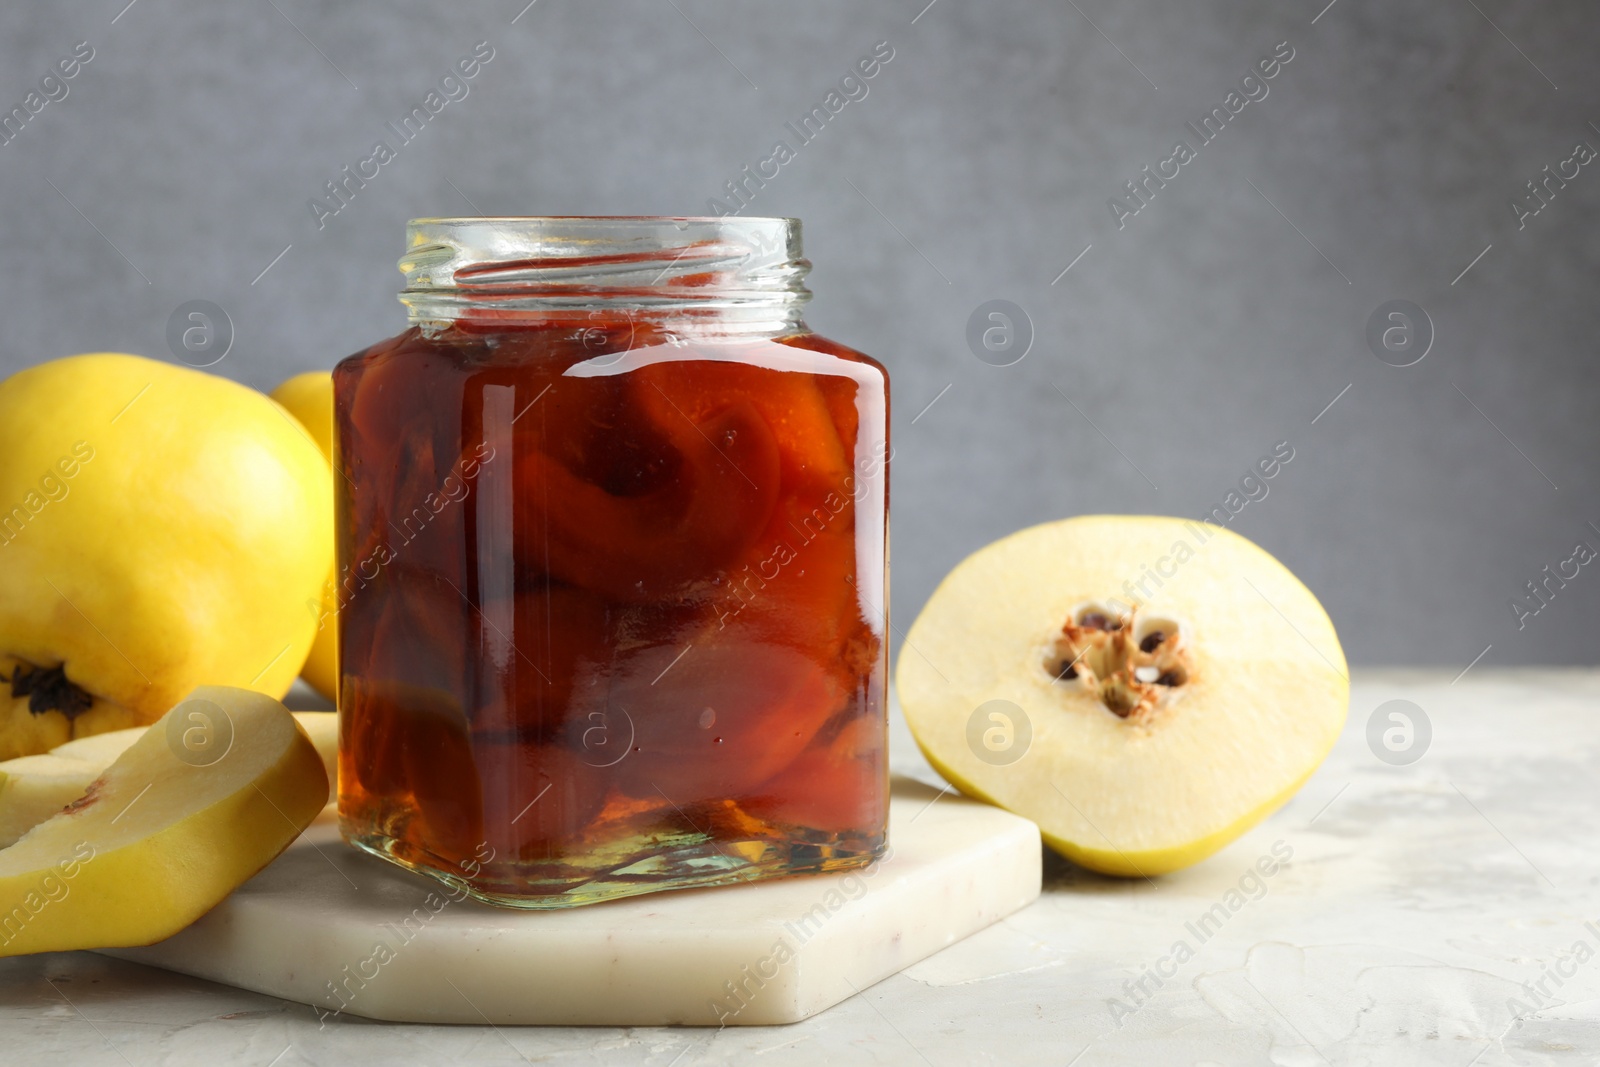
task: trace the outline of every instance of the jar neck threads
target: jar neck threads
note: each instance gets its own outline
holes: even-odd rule
[[[613,311],[630,319],[657,319],[676,328],[745,336],[778,334],[798,327],[801,307],[811,296],[803,283],[811,264],[801,256],[800,225],[797,219],[724,217],[475,217],[414,219],[407,224],[407,253],[398,263],[407,283],[400,296],[414,324],[439,327],[457,321],[526,325],[598,311]]]

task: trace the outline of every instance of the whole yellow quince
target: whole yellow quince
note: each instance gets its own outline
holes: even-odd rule
[[[327,580],[334,507],[327,461],[288,412],[256,390],[197,370],[125,354],[95,353],[61,359],[20,372],[0,384],[0,759],[45,751],[72,738],[153,722],[198,685],[228,685],[281,697],[292,683],[313,641],[323,584]]]
[[[334,460],[333,447],[334,397],[331,371],[313,371],[300,374],[281,383],[270,396],[286,408],[303,426],[331,465]],[[328,573],[318,617],[318,631],[300,674],[305,681],[326,698],[337,703],[338,678],[337,633],[337,604],[335,574],[335,547],[331,536],[326,547]]]

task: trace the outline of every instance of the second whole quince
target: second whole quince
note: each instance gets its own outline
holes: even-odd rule
[[[334,531],[330,467],[316,445],[283,408],[256,390],[207,373],[126,354],[96,353],[56,360],[20,372],[0,384],[0,759],[43,752],[74,738],[153,722],[199,684],[237,686],[280,698],[291,685],[313,644]]]
[[[334,392],[331,372],[325,370],[302,373],[282,382],[270,395],[300,422],[331,465],[333,461]],[[302,669],[302,678],[315,690],[330,701],[337,703],[338,679],[337,630],[337,601],[333,542],[327,544],[328,573],[318,614],[318,627],[315,639]]]

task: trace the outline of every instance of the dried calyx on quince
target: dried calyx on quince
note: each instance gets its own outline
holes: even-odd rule
[[[67,678],[63,664],[47,669],[18,662],[8,679],[0,673],[0,679],[9,682],[12,698],[28,697],[28,711],[35,716],[58,710],[69,722],[93,707],[94,698]]]

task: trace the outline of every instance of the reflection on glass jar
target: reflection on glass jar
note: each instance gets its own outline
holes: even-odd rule
[[[341,822],[351,843],[505,905],[556,908],[669,888],[703,886],[866,865],[885,847],[887,377],[874,360],[806,331],[798,222],[780,219],[486,218],[414,220],[403,262],[411,328],[341,362],[335,373],[339,465]]]

